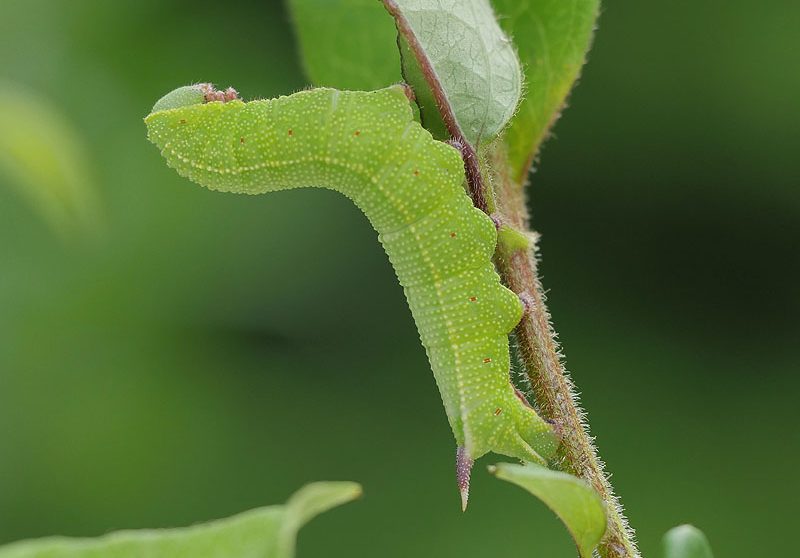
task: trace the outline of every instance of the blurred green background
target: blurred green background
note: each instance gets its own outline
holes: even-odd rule
[[[75,126],[86,145],[103,217],[94,237],[58,236],[0,175],[0,542],[49,534],[92,535],[123,527],[183,525],[282,500],[310,480],[349,479],[364,483],[365,499],[319,518],[300,535],[299,556],[465,557],[510,556],[574,557],[566,532],[543,506],[518,489],[476,470],[470,510],[461,514],[453,474],[454,446],[435,385],[400,289],[367,221],[350,203],[329,191],[304,190],[253,198],[210,193],[176,176],[146,140],[142,118],[160,95],[178,85],[203,80],[235,85],[246,97],[273,96],[305,87],[286,13],[280,2],[253,0],[234,3],[150,0],[3,0],[0,4],[0,80],[22,84],[46,98]],[[800,73],[800,4],[791,0],[717,2],[608,0],[589,63],[533,179],[532,211],[542,238],[543,270],[552,312],[597,440],[647,556],[659,556],[659,537],[671,526],[688,520],[705,529],[720,558],[788,555],[800,492],[795,466],[800,454],[797,426],[800,203]]]

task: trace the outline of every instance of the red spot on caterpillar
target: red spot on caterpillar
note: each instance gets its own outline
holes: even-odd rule
[[[245,143],[245,139],[244,137],[240,137],[240,143],[243,144]]]
[[[498,416],[502,413],[502,409],[498,407],[499,408],[496,408],[494,412],[494,416]]]
[[[491,363],[492,361],[492,359],[490,358],[484,358],[483,361],[483,363]]]
[[[470,302],[475,302],[477,301],[477,297],[473,296],[472,296],[468,298]]]
[[[361,133],[360,130],[356,130],[354,133],[355,136],[360,136]]]
[[[294,130],[290,129],[288,131],[288,136],[293,136],[293,131]]]
[[[456,238],[457,235],[456,232],[451,232],[450,235],[451,238]]]
[[[185,124],[188,122],[184,119],[180,119],[179,123],[181,124]]]
[[[413,173],[415,176],[419,176],[419,174],[420,174],[418,169],[415,169],[413,172]]]

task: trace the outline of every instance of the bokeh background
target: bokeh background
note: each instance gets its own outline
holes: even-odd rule
[[[176,176],[146,141],[142,118],[156,99],[174,86],[200,80],[234,85],[248,97],[288,94],[305,86],[285,8],[278,1],[4,0],[0,3],[0,80],[23,85],[50,101],[78,131],[85,145],[101,216],[95,235],[57,234],[0,175],[0,542],[49,534],[96,535],[115,528],[183,525],[282,500],[310,480],[345,479],[363,482],[365,498],[319,518],[300,534],[300,557],[370,556],[395,557],[575,556],[566,532],[543,506],[522,491],[476,471],[470,510],[461,515],[453,477],[454,448],[442,407],[401,291],[366,219],[344,199],[330,192],[305,190],[252,198],[210,193]],[[556,325],[598,442],[647,556],[660,556],[660,535],[676,523],[691,521],[705,530],[721,558],[789,555],[800,493],[798,432],[800,177],[800,4],[791,0],[651,2],[608,0],[583,78],[544,153],[532,185],[534,224],[543,235],[543,272]]]

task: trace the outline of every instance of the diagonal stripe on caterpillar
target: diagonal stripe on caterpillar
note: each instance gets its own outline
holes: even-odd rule
[[[522,317],[522,304],[516,294],[502,286],[491,262],[498,238],[494,222],[473,206],[463,187],[464,167],[457,149],[436,140],[413,119],[409,101],[402,85],[372,92],[313,89],[274,99],[241,102],[232,89],[219,93],[206,84],[179,88],[159,100],[146,120],[149,139],[160,148],[169,165],[189,179],[212,190],[253,194],[314,185],[338,191],[352,200],[363,211],[376,231],[403,287],[436,380],[457,445],[457,476],[465,507],[471,463],[489,451],[541,464],[555,452],[556,440],[551,426],[517,396],[509,378],[510,363],[508,334]]]

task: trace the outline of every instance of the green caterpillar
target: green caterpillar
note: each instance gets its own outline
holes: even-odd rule
[[[503,286],[491,262],[498,238],[494,221],[473,206],[463,187],[464,169],[458,150],[435,139],[413,119],[406,88],[400,85],[373,92],[314,89],[275,99],[241,102],[233,89],[220,92],[205,84],[179,88],[159,100],[145,120],[150,138],[176,172],[212,190],[254,194],[308,186],[326,187],[346,195],[363,211],[376,231],[403,287],[435,377],[457,445],[457,478],[465,508],[472,462],[490,451],[541,464],[555,452],[556,442],[551,425],[538,416],[511,384],[508,334],[522,318],[523,306],[518,296]]]

